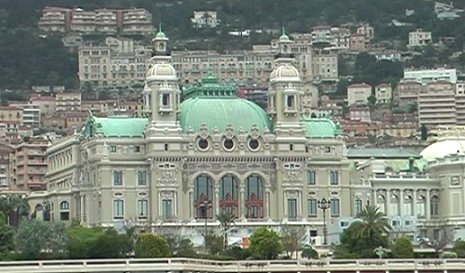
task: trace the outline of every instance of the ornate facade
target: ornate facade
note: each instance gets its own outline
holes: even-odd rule
[[[409,227],[415,227],[409,234],[416,235],[417,225],[429,232],[438,227],[439,222],[429,221],[440,217],[450,208],[441,205],[443,186],[440,180],[423,175],[423,168],[390,168],[373,159],[372,155],[354,164],[355,157],[349,158],[337,125],[330,120],[318,118],[306,119],[301,117],[302,84],[298,70],[292,65],[293,57],[289,48],[289,39],[284,33],[279,40],[280,52],[275,60],[275,67],[271,73],[267,112],[251,102],[237,97],[235,84],[218,80],[212,75],[180,91],[176,74],[167,54],[167,37],[159,32],[154,40],[156,50],[147,74],[144,94],[145,118],[113,117],[100,118],[90,114],[81,132],[53,144],[48,150],[47,191],[30,195],[30,205],[38,211],[48,210],[52,220],[70,221],[75,219],[88,226],[118,226],[128,221],[145,228],[180,228],[198,235],[206,228],[219,226],[216,215],[223,211],[229,211],[236,216],[234,231],[238,236],[247,236],[256,226],[278,226],[282,224],[305,226],[316,243],[322,241],[324,212],[318,208],[318,201],[325,197],[332,202],[325,213],[330,219],[330,236],[339,234],[337,227],[332,234],[331,225],[346,226],[343,221],[351,221],[366,203],[376,204],[387,214],[391,221],[401,221],[403,226],[410,220]],[[414,162],[420,162],[418,155]]]

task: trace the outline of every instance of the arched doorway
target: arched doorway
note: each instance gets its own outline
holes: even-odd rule
[[[238,196],[239,180],[234,176],[229,174],[224,176],[220,180],[220,198],[219,205],[222,212],[228,212],[232,214],[237,218],[239,217],[239,208]]]
[[[251,219],[259,219],[264,217],[264,185],[263,180],[260,176],[256,175],[251,175],[246,179],[245,192],[245,200],[246,214],[246,218]]]
[[[195,213],[194,217],[197,219],[213,218],[213,212],[212,208],[213,200],[213,181],[210,176],[205,175],[201,175],[196,177],[194,181],[194,203]]]

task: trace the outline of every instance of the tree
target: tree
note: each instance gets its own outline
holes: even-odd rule
[[[192,241],[190,239],[184,238],[186,239],[182,239],[179,243],[179,245],[176,250],[175,255],[178,257],[190,257],[192,258],[197,256],[197,254],[194,248]]]
[[[465,258],[465,241],[463,241],[459,239],[455,242],[452,250],[456,253],[459,258]]]
[[[99,237],[103,235],[103,230],[95,228],[89,228],[78,225],[68,228],[67,233],[68,238],[67,247],[69,258],[74,259],[80,259],[91,258],[90,250],[96,242]]]
[[[234,223],[235,217],[231,212],[223,212],[217,215],[216,216],[217,220],[220,222],[222,229],[224,241],[224,248],[227,248],[228,246],[228,232],[231,227]]]
[[[91,247],[89,250],[89,256],[92,258],[117,258],[124,257],[126,248],[125,242],[125,235],[121,234],[118,234],[116,230],[112,228],[109,228],[99,236],[97,238],[91,245]]]
[[[302,250],[301,254],[303,258],[314,259],[320,258],[319,257],[319,255],[317,251],[313,249],[310,245],[306,245]]]
[[[297,257],[297,252],[303,248],[305,244],[307,237],[306,231],[305,227],[293,227],[288,225],[284,225],[281,229],[281,240],[283,248],[286,252],[289,257]]]
[[[210,232],[206,235],[205,239],[206,243],[206,248],[210,254],[215,255],[217,255],[225,249],[224,242],[224,237],[216,234],[215,232]]]
[[[60,223],[52,223],[35,220],[31,220],[24,222],[20,225],[15,237],[15,242],[16,248],[21,254],[24,259],[37,259],[42,257],[46,254],[47,257],[54,258],[58,258],[66,256],[67,237],[65,231],[65,226]]]
[[[428,130],[427,128],[423,123],[420,128],[421,138],[421,140],[426,141],[428,137]]]
[[[413,247],[411,242],[408,238],[404,237],[397,238],[391,250],[394,258],[413,258],[414,256],[414,252]]]
[[[388,233],[390,229],[384,214],[379,211],[377,207],[369,206],[368,205],[356,216],[360,221],[353,222],[341,235],[340,241],[341,245],[337,246],[334,253],[336,258],[345,259],[368,258],[376,257],[374,250],[375,248],[380,247],[386,248],[388,244]]]
[[[367,100],[368,100],[368,104],[371,106],[374,106],[376,103],[376,97],[374,95],[370,95]]]
[[[250,250],[252,254],[255,258],[264,259],[274,259],[280,254],[282,250],[282,246],[281,241],[279,235],[275,232],[269,229],[262,227],[254,231],[250,238]]]
[[[0,197],[0,212],[2,212],[6,218],[7,224],[16,228],[18,227],[21,219],[28,215],[29,211],[29,206],[26,199],[22,195],[16,194],[9,194]]]
[[[138,236],[137,241],[135,247],[135,254],[137,258],[162,258],[171,256],[170,250],[168,245],[166,241],[163,237],[155,235],[148,233],[143,233]]]
[[[388,234],[391,228],[388,222],[385,214],[379,210],[379,208],[374,206],[366,205],[365,208],[356,216],[362,221],[358,233],[358,237],[361,238],[365,237],[371,240]]]
[[[14,233],[10,226],[9,227],[6,221],[6,218],[2,212],[0,212],[0,260],[2,259],[1,257],[5,257],[14,247],[14,243],[13,239],[14,237]]]

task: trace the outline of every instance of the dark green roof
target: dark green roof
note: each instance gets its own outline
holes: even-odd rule
[[[236,95],[237,87],[235,83],[231,82],[227,83],[223,81],[218,81],[216,77],[213,76],[210,71],[205,79],[204,77],[201,82],[196,82],[182,91],[186,99],[190,98],[199,97],[235,97]]]
[[[420,154],[413,151],[407,149],[397,148],[354,148],[348,150],[347,155],[349,159],[363,158],[388,159],[407,159],[412,158],[417,159],[421,158]]]
[[[105,117],[96,117],[92,115],[89,115],[81,131],[81,135],[84,137],[91,137],[96,135],[100,135],[106,137],[143,137],[144,133],[144,129],[148,122],[148,118],[134,118],[125,116]]]
[[[305,136],[308,138],[333,138],[339,135],[339,127],[332,120],[325,118],[310,118],[312,119],[307,119],[303,120],[303,124],[306,130]]]

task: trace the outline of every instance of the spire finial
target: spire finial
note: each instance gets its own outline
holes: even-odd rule
[[[285,28],[286,27],[282,26],[282,35],[286,35]]]
[[[162,32],[162,25],[160,20],[159,25],[159,32]]]

